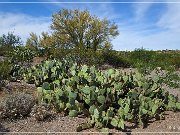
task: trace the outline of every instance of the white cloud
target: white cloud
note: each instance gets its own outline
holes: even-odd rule
[[[113,48],[116,50],[122,50],[124,51],[129,50],[133,50],[136,48],[140,48],[142,47],[151,50],[156,50],[173,49],[180,49],[180,32],[176,31],[168,30],[164,31],[154,32],[150,34],[145,34],[148,29],[146,30],[138,30],[138,28],[139,26],[136,27],[135,25],[133,26],[137,28],[130,27],[123,25],[124,29],[120,29],[120,35],[112,41],[113,45]],[[119,27],[121,28],[121,24]],[[140,27],[139,29],[141,29]]]
[[[172,31],[176,31],[180,32],[180,22],[179,24],[180,20],[180,4],[167,4],[167,11],[165,12],[157,23],[158,26],[169,30]]]
[[[10,13],[6,13],[0,12],[0,35],[5,34],[6,34],[13,31],[13,32],[21,37],[24,42],[28,36],[30,32],[33,32],[39,35],[42,31],[49,31],[49,27],[51,22],[50,23],[51,19],[48,17],[34,17],[29,15],[23,14]]]
[[[141,26],[136,23],[132,24],[129,28],[129,24],[125,25],[120,24],[120,28],[122,27],[124,29],[120,29],[121,34],[114,40],[113,41],[114,49],[119,50],[134,50],[135,48],[139,48],[143,46],[144,48],[149,49],[157,50],[170,49],[180,49],[180,23],[180,4],[173,4],[167,3],[166,6],[166,12],[160,16],[159,20],[156,22],[154,22],[156,32],[148,32],[146,31],[150,31],[154,29],[146,28],[147,27],[145,26],[152,25],[152,23],[146,24],[142,24],[142,26]],[[140,15],[139,19],[140,19],[146,10],[146,13],[148,9],[147,5],[144,7],[145,11],[137,11],[137,16]],[[145,34],[147,32],[149,34]]]
[[[112,4],[108,3],[110,4],[104,3],[96,4],[82,3],[84,4],[71,3],[67,4],[67,2],[66,4],[62,3],[55,3],[51,4],[61,9],[63,8],[68,9],[77,9],[84,10],[86,9],[92,13],[92,15],[95,15],[101,18],[106,18],[111,20],[112,18],[112,20],[117,18],[121,15],[119,13],[115,12],[114,8],[113,8]],[[77,2],[87,2],[83,0],[77,0],[79,1],[74,1]],[[109,1],[110,3],[110,0],[103,0],[103,2]],[[59,2],[58,0],[54,0],[52,1],[55,2]],[[53,0],[51,0],[46,0],[50,2]],[[47,5],[46,7],[50,9]],[[42,1],[44,0],[39,0]],[[63,1],[65,2],[67,1]]]
[[[142,31],[135,32],[134,30],[128,29],[126,30],[122,30],[120,31],[121,33],[117,38],[112,41],[113,45],[115,50],[125,50],[123,51],[129,50],[133,50],[136,48],[140,48],[142,47],[151,50],[156,50],[173,49],[180,49],[180,32],[174,32],[164,31],[147,35],[144,35]]]
[[[138,4],[133,4],[134,12],[134,16],[135,18],[134,19],[136,22],[141,21],[143,20],[145,15],[149,9],[153,4],[153,3],[136,3]],[[145,0],[141,0],[141,2],[148,2]],[[153,0],[151,0],[151,2],[155,1]]]
[[[136,5],[135,16],[135,20],[138,21],[142,20],[144,18],[145,14],[151,6],[153,4],[138,4]]]
[[[104,18],[108,18],[106,19],[112,20],[120,17],[121,15],[119,13],[115,12],[115,11],[112,5],[110,4],[99,4],[95,5],[97,4],[91,4],[93,5],[89,5],[89,10],[93,12],[92,13],[103,19]]]

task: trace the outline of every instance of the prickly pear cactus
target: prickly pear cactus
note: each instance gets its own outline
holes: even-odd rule
[[[86,126],[82,126],[78,127],[78,131],[85,128],[94,126],[100,129],[107,131],[108,126],[111,125],[112,127],[124,129],[126,128],[126,121],[136,122],[142,125],[150,119],[154,118],[159,119],[163,118],[164,111],[169,110],[175,111],[180,109],[180,104],[177,98],[162,89],[160,81],[158,76],[152,78],[148,78],[137,72],[135,73],[130,73],[122,72],[116,69],[112,69],[101,71],[97,70],[94,66],[91,67],[84,65],[79,66],[75,63],[71,64],[54,60],[52,61],[47,61],[32,70],[34,70],[36,74],[34,77],[35,82],[38,81],[38,88],[39,100],[55,106],[58,111],[62,111],[71,117],[75,117],[82,114],[88,117],[88,123]]]

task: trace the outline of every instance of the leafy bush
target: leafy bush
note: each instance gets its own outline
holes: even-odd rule
[[[26,70],[26,68],[24,68],[24,67],[17,64],[10,64],[12,63],[7,60],[4,61],[0,61],[0,81],[3,82],[2,80],[6,80],[8,79],[12,81],[12,80],[14,81],[18,80],[22,80],[23,78],[23,74]]]
[[[73,51],[69,53],[68,56],[73,59],[73,61],[77,63],[78,65],[85,64],[90,66],[95,65],[97,66],[103,63],[104,59],[103,60],[102,52],[100,51],[94,51],[91,49],[84,49],[80,50],[76,49],[75,50],[71,50]],[[65,58],[66,60],[66,57]]]
[[[58,48],[54,48],[56,47],[50,49],[51,58],[53,58],[60,59],[60,60],[66,56],[70,51],[70,49],[64,50],[66,49]]]
[[[0,61],[0,80],[4,79],[8,79],[9,77],[9,75],[11,71],[11,66],[12,66],[9,61],[5,60],[6,61]]]
[[[138,68],[140,72],[145,73],[148,71],[150,71],[157,67],[158,65],[155,64],[155,58],[156,52],[152,51],[149,51],[142,48],[138,49],[136,49],[132,52],[131,52],[129,57],[131,65],[136,68]]]
[[[10,119],[20,118],[28,115],[29,114],[30,114],[32,108],[35,102],[34,98],[31,95],[23,93],[16,93],[18,94],[11,95],[3,100],[0,106],[0,114],[1,118],[12,118]]]
[[[154,69],[158,67],[161,67],[162,70],[168,70],[168,71],[175,67],[176,69],[180,67],[180,60],[179,62],[180,57],[180,53],[176,53],[175,51],[169,52],[171,53],[165,52],[161,52],[163,51],[158,52],[156,51],[152,51],[146,50],[142,48],[138,49],[137,49],[129,53],[129,59],[132,66],[139,69],[140,72],[144,73],[148,73]]]
[[[126,54],[121,52],[109,50],[109,51],[104,52],[103,54],[104,62],[109,64],[115,67],[121,67],[125,68],[130,67],[130,63],[126,56]]]
[[[167,69],[171,67],[172,66],[176,68],[179,68],[180,66],[180,59],[179,61],[180,57],[180,53],[172,52],[169,53],[165,52],[157,52],[155,56],[155,64],[157,64],[157,66],[164,68],[162,69]]]
[[[9,78],[10,76],[11,68],[11,64],[6,60],[4,61],[0,61],[0,89],[1,91],[2,87],[5,87],[6,83],[3,81]]]
[[[13,49],[13,47],[5,46],[0,46],[0,56],[8,56],[8,53],[12,51]]]
[[[94,51],[91,49],[83,49],[85,48],[80,49],[74,48],[76,49],[69,49],[53,48],[55,49],[51,49],[51,58],[55,58],[60,60],[65,59],[71,60],[72,62],[72,60],[78,64],[80,65],[81,64],[94,65],[98,65],[102,64],[104,60],[103,58],[102,51]]]

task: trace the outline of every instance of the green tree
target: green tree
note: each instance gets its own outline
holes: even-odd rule
[[[34,32],[30,33],[30,37],[27,39],[26,43],[26,47],[32,50],[37,51],[40,46],[40,44],[38,36],[34,33],[32,33]]]
[[[7,35],[3,34],[0,38],[0,55],[6,55],[8,51],[9,52],[10,51],[16,46],[22,45],[22,41],[20,37],[16,35],[13,34],[13,32],[8,32],[8,34]]]
[[[43,32],[41,33],[40,42],[40,46],[46,49],[47,48],[55,47],[55,40],[53,36],[48,34],[47,32]]]
[[[45,55],[49,57],[50,53],[50,52],[53,48],[53,51],[55,46],[55,41],[54,36],[51,35],[46,32],[42,32],[41,35],[38,36],[34,33],[30,33],[30,37],[27,39],[26,43],[26,47],[34,51],[38,52],[38,54],[42,56],[43,55]]]
[[[13,34],[13,32],[8,32],[8,34],[7,35],[3,34],[0,38],[0,46],[10,46],[14,47],[18,45],[22,45],[22,42],[20,37],[16,35]]]
[[[77,9],[75,10],[62,9],[64,10],[61,10],[57,13],[53,14],[51,27],[53,31],[53,35],[56,39],[58,44],[56,45],[61,45],[61,47],[68,49],[76,48],[81,49],[90,48],[94,51],[96,51],[105,47],[111,48],[110,43],[111,39],[115,37],[119,34],[118,31],[118,26],[113,23],[112,23],[106,19],[101,19],[95,16],[92,16],[87,10],[81,11]]]

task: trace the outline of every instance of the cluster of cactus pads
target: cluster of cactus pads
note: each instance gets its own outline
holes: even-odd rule
[[[37,86],[39,86],[43,84],[43,82],[51,82],[57,79],[62,78],[67,76],[68,70],[68,68],[73,64],[70,62],[65,61],[67,60],[59,61],[58,61],[54,59],[54,60],[45,61],[41,64],[34,66],[33,66],[28,70],[24,72],[23,76],[24,80],[28,83],[33,83]]]
[[[26,80],[33,82],[37,85],[38,96],[40,101],[45,102],[54,106],[58,112],[62,111],[72,117],[75,117],[79,115],[83,115],[88,117],[88,124],[82,126],[82,125],[77,128],[77,131],[83,130],[85,128],[92,127],[96,127],[104,130],[108,130],[108,127],[112,127],[120,129],[125,129],[126,124],[124,123],[127,121],[138,123],[144,125],[148,120],[153,118],[158,119],[162,119],[164,111],[169,110],[175,111],[180,109],[180,104],[177,97],[175,97],[162,89],[158,76],[150,77],[146,77],[137,72],[133,73],[120,72],[122,71],[115,69],[111,69],[103,71],[98,70],[94,67],[89,67],[85,65],[78,65],[75,63],[62,62],[55,60],[51,61],[47,61],[29,70],[28,74],[26,76]]]

